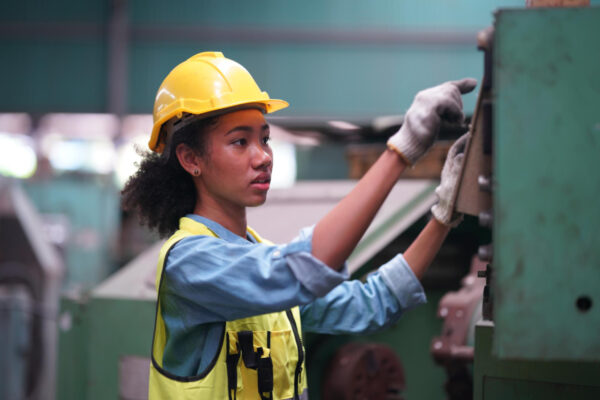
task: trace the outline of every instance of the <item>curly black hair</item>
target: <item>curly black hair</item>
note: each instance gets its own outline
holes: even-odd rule
[[[161,237],[168,237],[178,229],[180,218],[193,211],[197,200],[197,193],[191,176],[180,164],[176,154],[176,149],[179,144],[184,144],[197,151],[200,156],[208,155],[204,132],[218,123],[218,116],[196,120],[175,132],[162,154],[146,151],[138,150],[143,159],[137,164],[138,168],[137,172],[129,178],[121,192],[122,198],[122,206],[124,210],[137,212],[141,223],[158,232]]]

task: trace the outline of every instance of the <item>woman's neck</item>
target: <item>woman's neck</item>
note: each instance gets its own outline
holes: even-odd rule
[[[228,206],[212,201],[197,201],[196,205],[193,213],[212,220],[218,223],[235,234],[240,236],[246,238],[247,223],[246,216],[246,211],[245,207],[236,206],[232,205]]]

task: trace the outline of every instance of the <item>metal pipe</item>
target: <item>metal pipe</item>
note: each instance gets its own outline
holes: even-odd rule
[[[476,44],[476,32],[468,31],[436,31],[398,30],[393,31],[376,29],[317,29],[263,28],[257,27],[247,28],[225,27],[167,26],[136,25],[127,27],[124,34],[129,34],[129,38],[135,41],[168,42],[183,42],[213,41],[269,44],[301,44],[310,43],[327,45],[336,44],[367,45],[385,45],[390,46],[409,45],[444,46],[450,45],[471,46]],[[101,38],[104,34],[103,24],[97,23],[63,22],[8,22],[0,25],[0,39],[38,39],[42,37],[52,39],[60,39]],[[126,0],[113,0],[123,5],[114,6],[111,20],[126,8]]]
[[[126,113],[128,84],[127,73],[129,46],[128,9],[128,4],[127,0],[112,0],[107,34],[108,42],[108,80],[107,111],[121,117]]]

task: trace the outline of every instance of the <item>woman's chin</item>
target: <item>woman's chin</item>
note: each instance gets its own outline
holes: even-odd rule
[[[266,192],[265,191],[264,195],[258,196],[256,196],[252,199],[245,205],[248,207],[257,207],[262,205],[266,202],[267,196]]]

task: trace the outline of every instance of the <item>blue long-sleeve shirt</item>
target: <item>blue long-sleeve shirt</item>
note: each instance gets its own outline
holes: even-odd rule
[[[184,238],[172,248],[166,261],[160,296],[162,314],[168,334],[162,364],[167,371],[180,376],[198,375],[205,369],[219,350],[223,322],[287,309],[299,305],[303,330],[324,333],[363,333],[375,331],[396,321],[404,311],[426,301],[422,287],[401,254],[397,256],[368,276],[366,282],[347,281],[348,275],[346,269],[338,273],[311,255],[312,228],[303,229],[295,240],[285,245],[269,245],[256,242],[249,234],[246,240],[213,221],[196,215],[187,216],[205,225],[219,237],[193,236]]]

